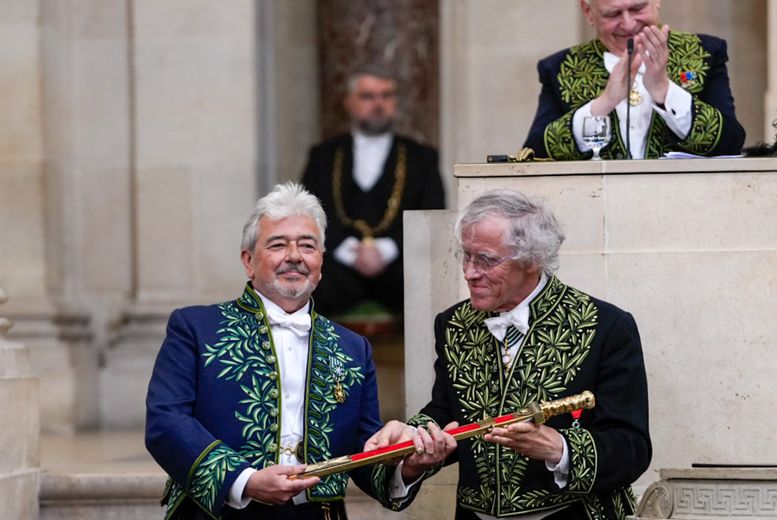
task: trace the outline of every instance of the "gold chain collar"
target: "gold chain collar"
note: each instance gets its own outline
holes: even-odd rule
[[[364,239],[368,240],[385,232],[397,217],[400,207],[406,179],[406,149],[404,144],[398,144],[398,150],[397,163],[394,174],[395,178],[394,185],[383,216],[377,226],[372,227],[362,219],[352,219],[346,213],[342,195],[342,186],[344,151],[342,147],[338,148],[335,154],[333,170],[333,191],[336,213],[337,217],[343,225],[352,227],[360,233]]]

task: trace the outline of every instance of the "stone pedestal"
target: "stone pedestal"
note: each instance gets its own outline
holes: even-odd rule
[[[44,474],[41,480],[40,501],[40,520],[143,520],[163,517],[164,511],[158,502],[167,476],[159,473],[141,474]]]
[[[648,487],[640,502],[635,520],[673,519],[698,520],[725,518],[729,520],[740,520],[758,518],[766,518],[773,519],[777,517],[777,467],[764,468],[752,467],[710,467],[687,469],[661,469],[660,474],[661,479]]]
[[[475,164],[455,166],[460,208],[488,189],[509,188],[548,199],[568,238],[561,249],[561,280],[632,312],[640,328],[649,383],[651,432],[654,449],[652,466],[634,486],[638,495],[659,476],[657,469],[671,464],[714,463],[777,463],[765,440],[772,439],[777,420],[762,411],[771,409],[769,386],[777,369],[777,361],[770,355],[777,332],[774,316],[777,312],[775,262],[777,258],[777,159],[706,160],[612,161],[491,165]],[[452,226],[455,212],[409,212],[405,214],[406,317],[406,348],[405,352],[407,415],[415,412],[430,399],[434,357],[433,316],[468,295],[455,259]],[[758,421],[732,422],[730,417],[758,417]],[[453,479],[447,490],[441,482],[439,491],[453,496]]]
[[[774,296],[777,284],[777,159],[696,159],[643,161],[597,161],[495,165],[457,165],[459,205],[463,206],[488,189],[509,188],[547,199],[568,237],[561,248],[559,276],[563,281],[631,312],[639,326],[648,378],[650,405],[650,427],[654,448],[652,465],[638,483],[643,487],[656,480],[658,468],[705,463],[728,464],[777,464],[777,455],[764,447],[777,426],[777,418],[762,411],[772,409],[770,389],[777,363],[772,355],[777,334],[777,300]],[[759,417],[755,422],[732,421],[731,417]]]
[[[12,323],[5,318],[0,317],[0,426],[0,476],[0,516],[5,520],[25,520],[38,518],[39,446],[38,391],[37,379],[30,377],[29,351],[21,344],[6,340],[6,334]],[[0,304],[5,301],[5,294],[0,289]]]

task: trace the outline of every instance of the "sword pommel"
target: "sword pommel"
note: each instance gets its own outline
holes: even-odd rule
[[[592,392],[588,391],[582,393],[549,402],[542,402],[541,406],[545,420],[551,417],[574,411],[580,409],[592,409],[595,405],[595,398]]]

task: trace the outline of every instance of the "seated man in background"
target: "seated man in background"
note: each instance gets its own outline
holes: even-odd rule
[[[674,31],[659,23],[660,0],[579,0],[585,19],[597,31],[597,39],[557,53],[540,61],[538,67],[542,87],[537,111],[524,146],[532,148],[537,156],[560,160],[584,159],[591,149],[582,140],[583,119],[587,116],[605,116],[610,117],[613,137],[602,151],[602,158],[629,158],[626,143],[630,141],[631,158],[660,158],[668,151],[682,151],[705,156],[740,154],[745,138],[745,131],[737,120],[726,67],[727,55],[726,41],[715,37]],[[633,39],[634,49],[629,86],[628,39]],[[630,132],[626,125],[627,102],[630,106]]]
[[[402,260],[402,210],[439,209],[444,208],[444,191],[439,171],[437,151],[392,131],[397,108],[396,82],[387,72],[377,67],[362,67],[350,76],[344,106],[351,120],[351,131],[328,140],[312,148],[302,181],[308,190],[320,199],[328,217],[328,228],[323,278],[314,295],[317,308],[327,314],[342,313],[364,299],[377,300],[394,312],[402,312],[404,302]]]

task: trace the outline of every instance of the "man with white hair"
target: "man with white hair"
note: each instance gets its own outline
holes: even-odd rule
[[[662,0],[579,0],[585,20],[597,31],[596,39],[551,55],[537,63],[542,88],[537,111],[524,146],[532,148],[537,156],[561,160],[574,160],[589,157],[591,149],[583,140],[583,120],[591,115],[610,118],[613,137],[600,153],[604,159],[627,158],[658,158],[670,151],[681,151],[706,156],[740,154],[746,133],[737,120],[726,67],[727,46],[724,40],[712,36],[673,31],[658,21]],[[633,41],[633,56],[629,70],[629,40]]]
[[[456,225],[458,255],[471,296],[438,315],[434,325],[437,357],[431,400],[408,424],[428,426],[428,431],[418,432],[427,439],[424,460],[407,460],[399,470],[409,492],[443,463],[459,462],[456,520],[511,518],[526,520],[622,520],[634,511],[634,498],[630,486],[648,467],[651,457],[646,376],[639,335],[631,314],[563,283],[553,274],[558,266],[558,252],[565,235],[547,205],[514,191],[498,190],[481,195],[464,210]],[[595,393],[596,408],[552,418],[542,425],[526,422],[495,428],[488,434],[458,442],[438,429],[458,424],[470,424],[516,411],[534,402],[561,398],[588,390]],[[373,449],[418,436],[409,426],[393,420],[367,442],[365,449]]]
[[[343,500],[349,475],[345,474],[301,479],[290,478],[304,470],[304,465],[360,451],[368,437],[380,428],[375,372],[369,341],[315,312],[310,295],[320,281],[327,220],[318,200],[296,183],[280,185],[258,201],[243,230],[241,258],[248,280],[241,297],[217,305],[188,307],[172,312],[148,389],[146,433],[146,447],[170,477],[165,494],[168,519],[345,519]],[[369,467],[351,473],[359,486],[374,496]]]

